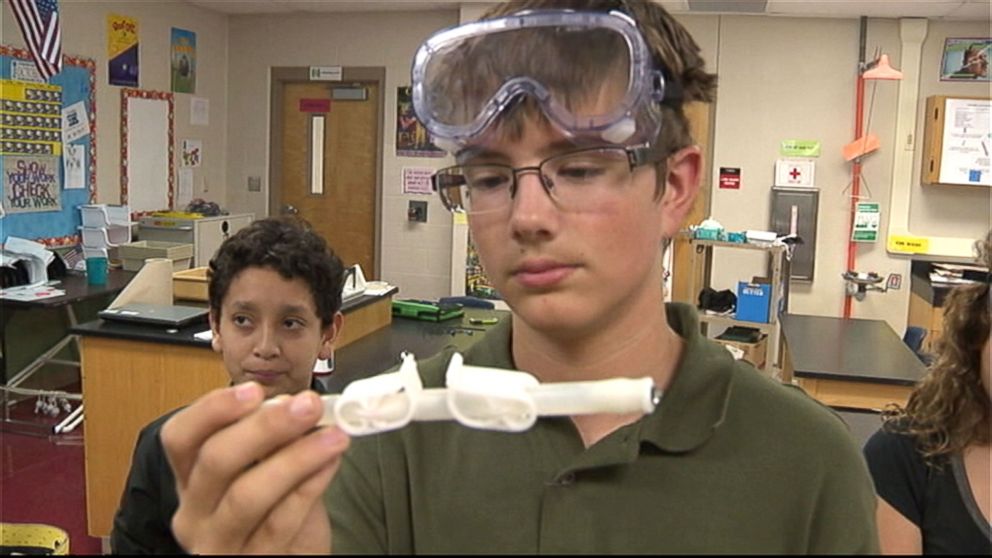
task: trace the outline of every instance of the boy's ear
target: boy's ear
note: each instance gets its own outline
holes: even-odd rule
[[[212,334],[211,345],[214,351],[220,353],[222,352],[222,342],[219,327],[219,321],[220,319],[219,312],[212,308],[211,308],[208,313],[209,322]]]
[[[698,194],[700,186],[702,167],[702,157],[700,147],[693,145],[679,150],[668,158],[666,182],[662,200],[663,222],[663,237],[668,238],[674,238],[683,224],[686,217],[691,210]]]
[[[344,320],[342,312],[336,312],[331,322],[322,332],[322,342],[318,357],[321,359],[328,359],[333,355],[334,347],[334,342],[339,335],[342,329]]]

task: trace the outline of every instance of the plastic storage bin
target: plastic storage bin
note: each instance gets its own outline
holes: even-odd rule
[[[51,525],[24,523],[5,523],[0,523],[0,546],[3,555],[69,555],[69,535],[65,530]]]
[[[114,248],[130,242],[131,238],[130,226],[112,226],[104,228],[100,228],[80,227],[83,246],[87,248]]]
[[[139,241],[123,245],[119,249],[119,254],[123,262],[123,269],[129,271],[139,271],[143,266],[147,258],[164,258],[173,260],[173,272],[187,270],[192,259],[193,249],[192,244],[173,243],[157,241]]]
[[[79,205],[82,221],[82,226],[89,228],[107,228],[113,226],[129,226],[133,223],[130,222],[129,207],[125,205],[91,204]]]
[[[208,281],[207,272],[208,268],[204,266],[173,273],[173,291],[175,299],[202,301],[208,301]]]
[[[742,281],[738,285],[736,319],[746,321],[765,323],[769,323],[769,312],[771,296],[771,284],[765,284],[751,283]]]

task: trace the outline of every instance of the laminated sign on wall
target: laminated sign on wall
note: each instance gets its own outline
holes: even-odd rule
[[[814,173],[815,165],[814,161],[806,159],[796,159],[786,158],[776,160],[775,186],[801,186],[810,187],[814,186]]]

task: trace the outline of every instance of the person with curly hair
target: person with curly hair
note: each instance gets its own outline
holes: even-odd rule
[[[312,378],[315,361],[331,357],[334,341],[342,326],[341,295],[344,279],[344,267],[327,243],[304,222],[293,218],[270,218],[255,221],[225,240],[209,264],[208,296],[213,349],[221,355],[233,386],[251,382],[260,385],[266,398],[297,393],[309,389],[322,392],[321,385]],[[184,554],[173,534],[170,522],[178,507],[175,478],[166,458],[160,437],[161,426],[180,409],[165,414],[146,426],[139,434],[129,475],[112,528],[111,547],[114,554]]]
[[[991,493],[990,402],[992,398],[992,381],[990,377],[990,320],[990,283],[988,275],[984,282],[955,287],[944,302],[944,327],[934,363],[911,395],[905,408],[895,406],[886,410],[883,425],[866,443],[864,451],[878,494],[877,520],[882,552],[886,554],[992,554],[992,526],[989,522]],[[980,264],[992,267],[991,232],[977,244]]]

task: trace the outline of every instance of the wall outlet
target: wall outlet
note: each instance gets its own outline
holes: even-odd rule
[[[261,176],[248,176],[248,192],[261,192]]]
[[[418,201],[410,200],[408,208],[408,221],[427,223],[427,201]]]

